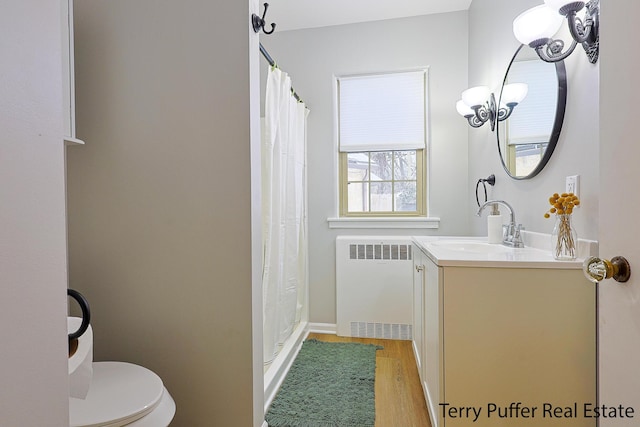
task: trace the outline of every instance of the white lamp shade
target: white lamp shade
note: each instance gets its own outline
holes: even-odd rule
[[[462,94],[462,100],[467,106],[472,107],[481,105],[485,104],[488,100],[491,92],[489,88],[485,86],[478,86],[465,90]]]
[[[546,5],[540,5],[524,12],[515,18],[513,24],[513,29],[515,37],[523,44],[528,45],[535,40],[552,38],[558,31],[562,25],[563,17]]]
[[[528,92],[528,85],[525,83],[511,83],[513,84],[508,84],[503,87],[501,97],[501,103],[520,103],[526,96]]]
[[[457,101],[456,106],[457,111],[461,116],[466,117],[470,115],[474,115],[475,114],[473,110],[461,100]]]
[[[576,1],[570,0],[544,0],[544,2],[548,7],[557,12],[559,12],[560,9],[568,4],[572,3],[576,3]],[[585,3],[583,2],[579,2],[583,4]]]

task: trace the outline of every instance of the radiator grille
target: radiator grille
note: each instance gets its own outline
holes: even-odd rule
[[[412,340],[412,325],[406,324],[379,323],[369,322],[354,322],[356,321],[350,323],[350,336],[354,337],[387,339],[406,340]]]
[[[349,244],[349,259],[354,260],[412,260],[411,246],[410,244]]]

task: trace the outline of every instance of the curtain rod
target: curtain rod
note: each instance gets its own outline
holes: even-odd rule
[[[270,66],[277,66],[274,60],[273,59],[261,43],[260,42],[259,47],[260,51],[265,58],[268,62]],[[303,102],[299,96],[294,90],[292,86],[291,90],[292,94],[297,101],[302,102]]]

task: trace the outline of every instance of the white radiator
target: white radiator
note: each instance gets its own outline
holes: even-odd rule
[[[336,238],[336,287],[337,309],[337,335],[344,336],[408,340],[412,340],[412,264],[411,241],[410,237],[368,236],[341,236]]]

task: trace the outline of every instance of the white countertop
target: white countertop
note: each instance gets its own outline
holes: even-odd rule
[[[558,261],[553,258],[550,248],[542,248],[551,238],[537,233],[526,233],[524,248],[511,248],[501,244],[489,245],[486,237],[421,236],[412,236],[413,242],[424,251],[429,258],[436,264],[440,266],[485,267],[518,268],[542,268],[581,269],[584,259],[588,256],[597,254],[597,242],[585,241],[579,245],[578,252],[580,257],[570,261]],[[473,242],[488,243],[490,251],[475,250]],[[458,247],[453,249],[444,244],[447,240],[459,243]],[[469,248],[465,247],[464,242],[469,242]],[[538,248],[533,244],[539,244]]]

